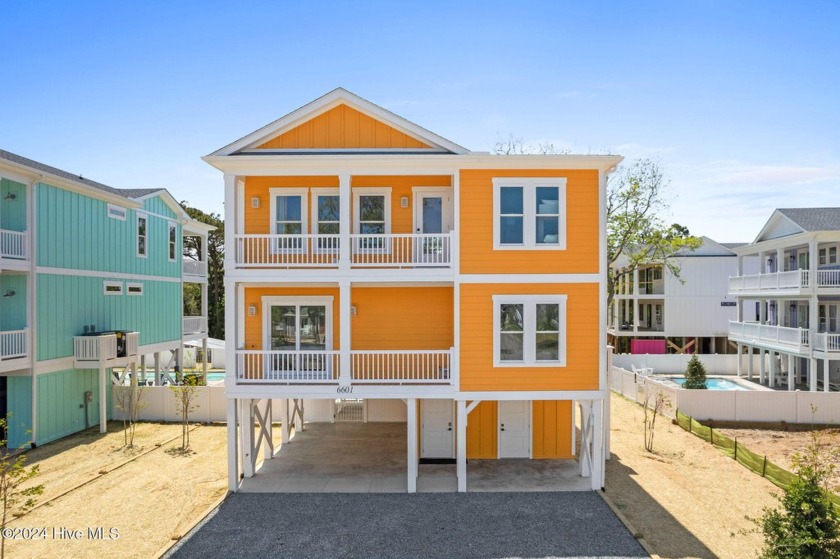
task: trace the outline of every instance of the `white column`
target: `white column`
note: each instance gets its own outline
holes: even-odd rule
[[[225,280],[225,357],[226,387],[229,388],[236,385],[238,360],[236,354],[239,342],[237,332],[237,308],[245,303],[242,301],[237,304],[237,285],[232,281]]]
[[[602,411],[603,404],[603,400],[594,400],[592,403],[593,429],[592,446],[592,461],[591,488],[594,490],[600,490],[604,485],[604,465],[603,442],[603,433],[604,427]]]
[[[339,345],[340,349],[339,382],[339,386],[349,386],[351,383],[351,326],[351,283],[347,280],[340,280],[339,285],[340,337]]]
[[[273,419],[272,398],[266,398],[265,402],[266,402],[263,418],[265,422],[265,428],[268,435],[268,441],[265,441],[264,450],[264,460],[273,459],[273,427],[272,423]]]
[[[299,415],[300,419],[300,430],[301,434],[305,429],[304,408],[304,399],[300,399]],[[367,408],[365,406],[365,413],[367,412]],[[367,421],[365,418],[365,422]]]
[[[788,390],[790,391],[794,390],[794,382],[796,374],[795,367],[795,360],[793,354],[788,354],[787,357],[788,365],[787,363],[788,371]]]
[[[291,423],[289,403],[289,399],[281,399],[281,407],[284,414],[282,424],[281,443],[284,444],[288,443],[290,441],[291,433]]]
[[[589,477],[591,474],[590,464],[592,455],[591,452],[591,400],[579,400],[581,435],[581,441],[580,450],[578,458],[581,477]]]
[[[776,375],[778,364],[775,351],[770,351],[770,359],[769,382],[769,386],[774,387],[776,380]]]
[[[747,346],[747,353],[748,359],[747,363],[748,375],[748,379],[751,380],[753,379],[754,363],[754,348],[750,346]]]
[[[607,369],[608,373],[607,380],[607,385],[605,391],[605,398],[603,410],[604,432],[604,456],[605,460],[611,460],[611,433],[610,429],[611,421],[611,392],[609,379],[612,372],[613,360],[613,354],[614,348],[608,345],[607,354]],[[574,434],[574,423],[571,428]]]
[[[808,379],[809,387],[810,391],[817,391],[817,359],[813,357],[809,358],[808,373],[809,381]]]
[[[764,251],[760,251],[759,254],[759,274],[765,274],[766,272],[766,256]]]
[[[737,376],[740,378],[742,375],[742,367],[743,351],[743,347],[741,343],[737,343]]]
[[[466,439],[468,416],[466,410],[466,400],[457,400],[456,407],[457,437],[456,435],[457,488],[458,492],[467,492],[467,473],[466,460],[467,446]]]
[[[99,372],[99,376],[100,392],[99,396],[100,420],[100,433],[107,433],[107,392],[111,387],[111,382],[107,375],[107,371],[103,364],[100,361]]]
[[[235,235],[238,231],[236,215],[237,213],[236,202],[237,198],[236,193],[237,180],[235,175],[224,174],[224,201],[225,223],[226,223],[224,244],[226,248],[224,257],[226,270],[233,270],[235,266],[237,248]]]
[[[160,352],[154,352],[154,378],[155,386],[162,386],[161,363],[160,356]]]
[[[829,380],[830,376],[830,362],[827,357],[823,359],[824,372],[823,370],[823,388],[824,392],[830,392]]]
[[[743,255],[739,255],[735,258],[737,258],[737,276],[743,276]]]
[[[254,442],[254,432],[253,399],[245,399],[240,402],[240,429],[242,437],[242,466],[244,477],[252,477],[255,471]]]
[[[410,398],[406,400],[407,406],[407,493],[416,493],[418,470],[418,444],[417,421],[417,398]]]
[[[140,370],[141,378],[144,386],[146,383],[146,356],[141,354],[140,359]]]
[[[229,491],[237,492],[239,480],[238,455],[237,410],[237,406],[238,400],[230,397],[227,401],[227,436],[228,468],[228,485]]]
[[[202,340],[202,350],[204,358],[203,361],[203,374],[206,383],[207,374],[208,370],[208,346],[207,348],[208,341],[206,336]]]
[[[339,269],[346,271],[350,269],[352,255],[351,252],[351,242],[350,238],[352,222],[351,203],[352,198],[351,193],[351,175],[347,174],[339,174],[339,190],[340,216],[339,231],[340,235],[339,254]]]
[[[759,382],[763,385],[765,382],[765,349],[759,349]]]

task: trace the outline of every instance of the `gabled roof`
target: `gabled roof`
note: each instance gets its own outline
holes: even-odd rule
[[[0,159],[46,174],[54,176],[89,188],[93,188],[113,195],[124,196],[121,190],[103,184],[83,177],[24,157],[4,150],[0,149]]]
[[[755,243],[801,233],[820,231],[840,231],[840,208],[779,208],[774,211],[753,242]]]
[[[701,245],[693,250],[688,250],[680,251],[677,256],[682,257],[698,257],[721,256],[735,256],[735,253],[725,244],[717,242],[706,236],[700,236]]]
[[[129,198],[136,199],[144,198],[148,196],[162,191],[166,191],[166,189],[154,188],[149,189],[120,189],[120,192],[124,195]]]
[[[413,152],[432,153],[467,154],[469,150],[395,114],[345,89],[339,87],[317,99],[224,147],[210,154],[210,156],[228,156],[243,153],[253,155],[255,150],[269,141],[341,105],[349,107],[417,140],[428,148],[413,148]],[[277,153],[279,150],[261,149],[264,153]],[[331,152],[340,151],[327,149],[322,151]]]

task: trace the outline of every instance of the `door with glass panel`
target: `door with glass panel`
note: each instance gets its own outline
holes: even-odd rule
[[[268,371],[267,378],[278,380],[332,380],[332,363],[327,351],[331,349],[331,338],[328,304],[290,304],[269,304],[267,331],[269,353],[266,367]]]
[[[326,264],[334,263],[338,257],[339,252],[340,216],[340,198],[338,192],[324,189],[320,192],[313,188],[313,231],[317,236],[313,245],[313,250],[318,256],[317,261]]]
[[[419,238],[415,239],[414,248],[414,259],[416,263],[425,264],[448,264],[450,247],[444,234],[449,232],[451,226],[448,222],[449,210],[448,205],[450,197],[441,192],[420,192],[415,195],[415,232],[420,234]]]

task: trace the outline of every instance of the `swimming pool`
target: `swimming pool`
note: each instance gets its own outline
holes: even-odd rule
[[[743,385],[726,379],[718,378],[706,378],[707,390],[739,390],[743,391],[751,389]],[[684,384],[686,379],[683,377],[666,377],[671,381],[681,386]]]

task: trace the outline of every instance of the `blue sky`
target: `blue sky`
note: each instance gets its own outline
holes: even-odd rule
[[[470,149],[483,152],[511,133],[525,142],[549,141],[578,153],[614,152],[630,157],[658,156],[671,178],[671,214],[665,218],[720,241],[751,241],[775,207],[840,206],[840,6],[835,2],[664,1],[660,2],[280,2],[92,2],[5,2],[0,23],[3,77],[0,89],[0,148],[121,188],[167,187],[174,195],[208,211],[222,212],[222,176],[199,158],[340,85]]]

